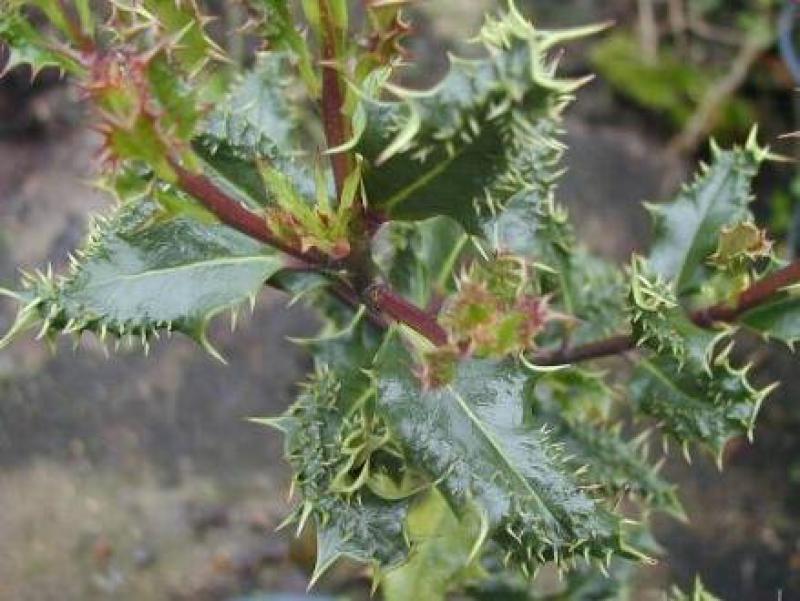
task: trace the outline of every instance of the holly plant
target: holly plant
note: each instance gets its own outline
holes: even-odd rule
[[[409,33],[404,0],[302,0],[246,0],[239,34],[261,45],[253,63],[242,69],[207,32],[212,20],[195,0],[113,0],[100,8],[86,0],[1,0],[0,32],[6,68],[59,69],[79,91],[101,140],[98,185],[116,200],[112,209],[93,219],[87,239],[64,272],[34,271],[1,293],[20,305],[2,348],[30,331],[50,343],[63,334],[147,349],[164,334],[179,332],[219,357],[207,335],[210,320],[225,312],[234,316],[268,285],[313,306],[324,325],[318,337],[300,341],[316,364],[294,404],[281,416],[253,420],[283,433],[296,505],[286,523],[317,532],[316,580],[341,557],[366,564],[386,600],[437,600],[454,590],[476,598],[538,598],[531,584],[542,567],[562,573],[563,598],[620,598],[626,595],[623,573],[638,562],[652,562],[658,551],[646,528],[653,511],[684,516],[675,488],[659,475],[660,458],[648,452],[651,440],[673,441],[688,457],[696,448],[711,453],[721,466],[729,441],[753,435],[757,414],[770,389],[754,386],[745,354],[733,345],[745,330],[792,345],[800,336],[800,263],[781,262],[749,209],[753,179],[770,154],[753,135],[739,148],[711,148],[710,159],[672,201],[648,206],[654,222],[654,244],[621,268],[585,250],[556,197],[563,170],[562,115],[585,80],[560,77],[557,62],[564,45],[604,29],[599,25],[555,31],[536,28],[511,5],[486,21],[475,41],[480,59],[451,58],[448,74],[433,89],[409,90],[398,84],[410,57],[402,42]],[[712,598],[699,584],[693,598]]]

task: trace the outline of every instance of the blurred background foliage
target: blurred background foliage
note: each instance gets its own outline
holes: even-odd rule
[[[281,309],[282,298],[268,294],[241,332],[229,334],[227,324],[218,324],[216,336],[232,366],[225,368],[180,342],[155,349],[155,360],[131,355],[105,359],[96,347],[51,357],[33,343],[0,356],[0,600],[303,599],[312,546],[273,531],[286,511],[286,469],[278,460],[280,440],[244,425],[245,416],[279,414],[294,394],[294,385],[309,363],[299,350],[288,350],[284,337],[310,334],[315,328],[302,308]],[[753,122],[760,123],[761,141],[792,160],[770,164],[759,181],[757,212],[787,257],[800,251],[800,180],[795,139],[780,137],[800,129],[799,81],[800,20],[796,3],[773,0],[518,0],[518,6],[542,28],[614,21],[609,31],[574,48],[561,59],[567,75],[598,74],[580,93],[567,121],[568,168],[559,199],[570,208],[582,237],[595,252],[623,261],[648,241],[650,225],[639,201],[665,199],[706,154],[708,135],[726,144],[744,140]],[[766,354],[758,359],[765,381],[784,380],[784,386],[766,408],[755,445],[733,445],[723,475],[702,459],[694,467],[673,456],[665,469],[679,485],[691,523],[659,519],[656,532],[668,558],[655,567],[639,570],[631,585],[620,588],[612,581],[576,578],[569,594],[551,573],[540,580],[541,593],[552,599],[660,599],[673,583],[688,591],[699,572],[711,591],[725,599],[751,601],[800,598],[800,409],[793,391],[800,390],[796,361]],[[18,69],[0,81],[0,282],[12,280],[16,266],[34,267],[53,259],[57,268],[82,234],[86,213],[104,206],[105,198],[82,183],[90,172],[98,142],[87,129],[83,103],[55,72],[43,72],[32,83],[30,73]],[[414,32],[407,44],[416,62],[405,71],[402,83],[416,88],[434,84],[447,68],[447,52],[474,53],[465,42],[500,0],[427,0],[413,9]],[[235,61],[249,65],[260,43],[256,37],[234,33],[247,17],[238,1],[204,0],[217,19],[211,31]],[[365,574],[344,565],[321,584],[321,598],[367,598]],[[477,591],[488,599],[523,599],[516,582],[501,591]],[[0,331],[9,323],[10,307],[0,307]]]

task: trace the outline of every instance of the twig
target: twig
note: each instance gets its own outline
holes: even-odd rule
[[[401,297],[387,286],[382,284],[372,286],[368,291],[367,295],[371,303],[376,309],[397,321],[407,325],[437,346],[442,346],[448,343],[448,337],[446,332],[438,322],[435,316],[430,314]]]
[[[340,34],[335,25],[334,20],[328,0],[318,0],[321,32],[322,76],[322,96],[321,105],[323,122],[329,151],[340,147],[348,141],[348,128],[343,114],[344,98],[338,70],[339,66],[338,41]],[[340,199],[344,184],[350,171],[350,159],[348,153],[337,151],[330,155],[337,191],[337,195]]]
[[[645,60],[649,63],[657,62],[659,38],[654,6],[654,0],[638,0],[639,32],[641,45]]]
[[[669,151],[675,154],[682,154],[693,151],[710,132],[713,128],[716,121],[715,117],[724,102],[738,90],[744,83],[754,64],[768,46],[770,42],[767,36],[753,35],[748,38],[742,46],[728,73],[710,88],[696,110],[683,129],[669,144]]]
[[[671,32],[679,49],[684,50],[687,44],[686,32],[687,30],[687,21],[684,0],[668,0],[668,4],[669,20]]]
[[[607,339],[575,347],[559,349],[554,351],[542,351],[537,353],[530,359],[535,366],[550,367],[572,364],[588,360],[617,355],[634,349],[636,345],[632,335],[618,335]]]
[[[743,292],[734,304],[721,303],[707,308],[692,312],[690,316],[693,322],[704,328],[710,328],[719,323],[733,323],[748,311],[768,302],[784,289],[800,281],[800,260],[798,260],[758,282]],[[542,351],[532,357],[532,363],[542,366],[550,366],[565,365],[587,360],[601,358],[626,352],[636,347],[636,342],[631,335],[618,335],[608,339],[576,347],[554,351]]]
[[[722,45],[730,46],[737,48],[741,46],[741,33],[731,29],[714,26],[699,18],[690,18],[687,23],[686,27],[690,33],[699,38]]]

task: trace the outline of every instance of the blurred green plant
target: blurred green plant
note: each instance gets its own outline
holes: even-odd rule
[[[676,132],[688,123],[720,74],[718,68],[703,67],[687,60],[670,47],[660,47],[657,61],[651,63],[643,54],[636,38],[632,34],[619,32],[607,37],[596,45],[591,54],[591,62],[595,69],[620,94],[639,105],[665,117]],[[724,139],[730,139],[740,135],[752,125],[755,111],[748,101],[739,97],[728,97],[721,105],[713,129],[715,136]]]
[[[772,0],[757,0],[734,3],[710,1],[690,2],[677,1],[668,3],[663,11],[657,11],[654,0],[641,0],[638,32],[620,32],[599,43],[591,54],[592,64],[620,95],[665,119],[676,133],[670,148],[681,153],[693,153],[709,134],[725,142],[741,137],[753,121],[756,112],[752,102],[737,93],[749,78],[753,67],[777,37],[774,24],[779,3]]]

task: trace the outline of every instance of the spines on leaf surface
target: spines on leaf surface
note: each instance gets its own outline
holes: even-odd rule
[[[771,386],[758,390],[748,380],[749,365],[738,369],[730,365],[730,345],[713,359],[705,371],[694,362],[681,366],[673,357],[659,357],[641,360],[630,384],[630,395],[640,413],[655,418],[663,431],[678,440],[688,456],[689,445],[696,443],[710,450],[721,465],[723,451],[728,441],[741,435],[752,439],[755,421],[764,400],[775,387]]]
[[[140,29],[145,25],[161,35],[175,40],[174,47],[169,50],[183,71],[190,76],[195,76],[205,69],[211,61],[227,61],[223,50],[208,36],[205,27],[212,18],[202,13],[197,0],[141,0],[139,7],[122,2],[115,2],[116,9],[125,12],[130,11],[130,15],[134,18],[133,30]]]
[[[293,83],[290,68],[290,56],[282,52],[265,52],[258,56],[255,66],[233,83],[227,97],[210,113],[193,143],[195,150],[210,168],[210,174],[222,187],[253,208],[274,204],[274,197],[266,187],[260,172],[259,161],[267,162],[292,177],[295,186],[305,197],[314,198],[314,178],[297,160],[299,131],[297,111],[288,100]]]
[[[631,279],[629,299],[629,311],[633,333],[637,346],[650,349],[659,356],[673,359],[680,369],[689,361],[695,370],[711,371],[710,363],[715,350],[719,343],[731,333],[729,327],[716,331],[701,328],[692,322],[679,302],[672,283],[664,280],[660,275],[653,273],[647,260],[634,256],[631,266]]]
[[[100,337],[124,338],[147,345],[161,331],[179,331],[192,337],[215,354],[206,337],[206,328],[212,317],[225,310],[233,310],[256,295],[268,279],[282,268],[283,260],[271,250],[223,225],[205,223],[182,216],[160,221],[161,209],[150,197],[123,203],[110,218],[97,218],[86,242],[66,275],[39,274],[26,276],[19,296],[23,305],[13,332],[18,333],[23,322],[27,329],[40,326],[40,336],[52,337],[59,333],[93,332]]]
[[[298,65],[298,70],[311,96],[318,97],[321,90],[321,84],[319,76],[316,72],[314,62],[308,42],[294,23],[289,0],[249,0],[248,3],[257,14],[257,22],[269,48],[273,50],[290,51]]]
[[[685,187],[671,203],[648,205],[654,220],[655,238],[649,258],[653,270],[667,280],[674,280],[676,294],[681,297],[698,292],[709,271],[708,260],[718,248],[722,228],[753,218],[748,207],[752,199],[752,183],[760,165],[768,156],[768,150],[757,145],[755,131],[744,147],[725,151],[712,144],[712,159],[710,165],[705,165],[692,184]]]
[[[317,531],[317,563],[312,582],[319,578],[338,558],[347,557],[372,565],[379,570],[391,569],[406,560],[410,547],[406,531],[406,521],[411,499],[419,489],[398,487],[399,494],[386,495],[386,478],[401,481],[405,467],[385,429],[377,418],[352,407],[343,406],[354,399],[344,398],[335,372],[321,372],[306,385],[298,400],[282,418],[261,421],[284,432],[286,455],[295,472],[296,484],[302,498],[290,521],[299,521],[298,532],[309,518],[313,518]]]
[[[673,587],[667,597],[667,601],[721,601],[720,599],[708,591],[698,576],[696,577],[691,591],[685,593],[678,587]]]
[[[579,482],[610,498],[618,499],[620,495],[632,494],[645,510],[653,509],[667,512],[679,518],[685,517],[674,486],[659,476],[659,464],[651,464],[649,453],[650,432],[646,431],[627,441],[619,425],[610,425],[610,413],[613,393],[604,382],[605,374],[589,372],[577,367],[539,375],[535,387],[530,387],[526,400],[530,409],[529,423],[538,428],[544,428],[552,438],[565,446],[568,462],[573,469]]]
[[[692,322],[679,302],[672,283],[668,283],[659,275],[653,274],[648,263],[635,256],[631,269],[630,313],[633,332],[637,345],[652,352],[654,357],[641,359],[630,385],[631,396],[642,414],[656,418],[664,432],[676,438],[683,446],[688,457],[689,444],[697,443],[711,450],[720,462],[726,443],[733,437],[745,435],[751,438],[756,418],[762,403],[773,387],[758,390],[752,387],[748,377],[749,366],[737,370],[731,364],[732,341],[720,349],[730,337],[733,329],[725,327],[718,330],[704,329]]]
[[[526,425],[523,394],[531,376],[509,362],[475,360],[462,362],[452,385],[424,392],[411,372],[410,359],[396,340],[390,339],[380,353],[376,370],[378,391],[377,409],[402,447],[408,461],[427,473],[437,484],[457,513],[474,506],[481,513],[488,536],[503,548],[508,563],[531,575],[547,560],[566,566],[576,557],[588,556],[604,560],[610,555],[640,557],[625,541],[621,520],[581,490],[558,446],[546,433]]]
[[[450,72],[439,85],[428,91],[403,90],[387,84],[385,88],[400,99],[394,103],[365,98],[366,126],[359,139],[357,149],[366,158],[365,185],[370,204],[374,209],[396,219],[417,220],[445,214],[459,221],[470,233],[479,233],[481,219],[502,209],[508,199],[518,191],[550,180],[562,147],[556,138],[560,114],[581,82],[561,80],[555,76],[555,64],[547,53],[562,41],[596,32],[598,28],[556,32],[538,31],[522,17],[513,6],[500,20],[487,22],[479,38],[489,54],[487,59],[470,61],[453,57]]]
[[[0,77],[10,70],[22,66],[28,66],[31,70],[32,79],[45,68],[54,68],[66,73],[78,73],[83,70],[77,57],[63,48],[50,43],[47,32],[33,25],[22,11],[23,3],[16,0],[1,0],[0,5]]]

